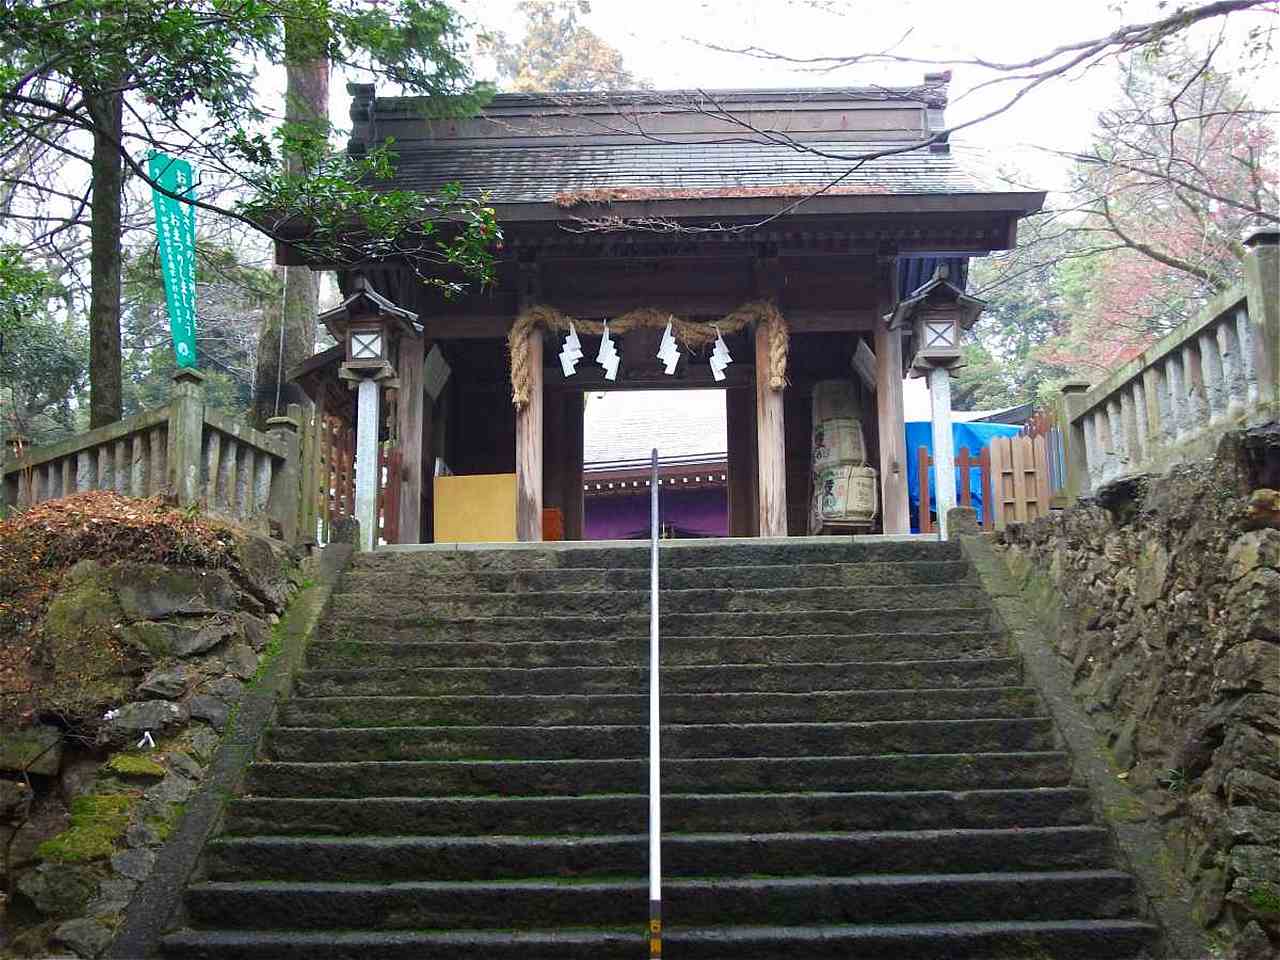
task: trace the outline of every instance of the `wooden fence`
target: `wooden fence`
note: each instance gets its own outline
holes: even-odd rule
[[[980,526],[986,530],[1003,529],[1009,522],[1026,522],[1047,515],[1050,503],[1050,459],[1045,437],[1020,436],[995,438],[975,456],[967,447],[960,447],[956,457],[957,504],[961,506],[980,507]],[[927,447],[921,446],[917,453],[920,483],[918,525],[921,533],[935,533],[938,527],[932,516],[934,506],[929,475],[933,462]],[[977,491],[979,504],[973,503]]]
[[[354,437],[352,429],[339,418],[326,415],[322,409],[315,408],[305,415],[302,432],[301,457],[301,476],[300,537],[304,542],[329,543],[342,527],[354,521]]]
[[[380,449],[378,504],[379,529],[382,542],[390,544],[398,543],[400,524],[401,476],[403,459],[401,449],[397,446],[384,445]]]

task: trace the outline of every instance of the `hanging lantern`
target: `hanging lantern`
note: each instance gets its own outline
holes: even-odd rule
[[[416,323],[417,315],[396,305],[376,292],[361,275],[353,279],[351,294],[340,304],[317,317],[334,338],[345,345],[345,358],[339,374],[345,380],[377,379],[389,387],[397,374],[392,363],[398,341],[404,337],[422,337]]]
[[[985,307],[984,301],[967,295],[947,279],[948,272],[946,266],[939,266],[932,279],[920,287],[884,318],[891,329],[901,329],[910,336],[909,354],[904,351],[908,366],[915,376],[921,375],[930,368],[952,368],[962,365],[961,332],[971,327]]]

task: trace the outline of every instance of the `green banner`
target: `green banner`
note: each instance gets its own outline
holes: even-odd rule
[[[153,203],[155,212],[159,258],[161,266],[176,360],[179,367],[195,367],[197,363],[195,336],[196,307],[195,258],[195,207],[169,196],[153,187]],[[148,174],[154,183],[174,194],[194,198],[194,180],[192,167],[187,161],[156,152],[149,157]]]

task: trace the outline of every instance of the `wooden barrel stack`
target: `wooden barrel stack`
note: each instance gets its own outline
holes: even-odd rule
[[[812,447],[813,493],[810,523],[811,535],[830,530],[868,530],[878,516],[877,472],[866,465],[866,451],[861,422],[861,413],[856,386],[849,380],[832,380],[815,383],[813,397],[813,424]]]

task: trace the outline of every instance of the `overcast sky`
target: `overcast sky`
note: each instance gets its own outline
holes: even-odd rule
[[[1160,19],[1171,5],[1154,0],[960,0],[701,0],[593,0],[586,24],[622,53],[628,69],[659,88],[714,88],[918,83],[928,68],[910,65],[817,72],[706,49],[708,43],[735,48],[756,46],[797,57],[836,55],[896,47],[900,53],[941,59],[976,56],[989,61],[1016,61],[1074,41],[1104,35],[1122,24]],[[1040,181],[1036,185],[1052,189],[1060,183],[1062,164],[1035,148],[1076,149],[1087,147],[1095,115],[1108,102],[1115,79],[1111,69],[1072,75],[1038,89],[1009,112],[962,133],[957,139],[961,150],[983,152],[999,165],[1012,164]],[[947,120],[951,125],[984,113],[1005,99],[996,90],[963,98],[965,89],[992,76],[971,68],[956,69]],[[469,17],[485,26],[512,32],[518,0],[467,0],[459,4]],[[1227,21],[1230,33],[1241,37],[1249,25],[1276,20],[1272,14],[1235,15]],[[1267,78],[1255,77],[1261,99],[1276,99],[1280,80],[1273,69]]]

